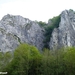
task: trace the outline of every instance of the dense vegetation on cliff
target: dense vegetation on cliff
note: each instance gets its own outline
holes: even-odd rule
[[[51,35],[54,29],[54,28],[58,28],[59,27],[60,19],[60,15],[55,17],[51,18],[53,19],[48,19],[51,21],[50,25],[45,28],[46,32],[45,34],[46,38],[44,41],[45,43],[45,47],[48,48],[48,44],[47,44],[50,40]]]
[[[0,71],[5,71],[9,73],[6,75],[75,75],[75,70],[74,72],[75,66],[75,48],[67,48],[63,49],[65,48],[58,50],[49,50],[45,49],[43,53],[40,53],[38,49],[36,47],[26,44],[21,44],[14,52],[14,56],[12,60],[11,56],[12,58],[10,51],[9,53],[5,53],[3,56],[1,52],[0,55]],[[1,69],[2,62],[4,62],[4,67],[3,65]],[[8,59],[2,59],[2,57],[6,58]],[[10,63],[9,61],[10,59]]]
[[[45,35],[45,41],[44,39],[45,46],[43,47],[48,48],[49,48],[48,45],[48,43],[50,40],[51,35],[54,29],[54,28],[58,28],[59,27],[60,19],[61,21],[60,16],[61,15],[54,17],[51,19],[49,19],[50,23],[48,24],[44,22],[41,21],[37,22],[41,27],[44,27],[45,31],[46,31],[44,35]]]

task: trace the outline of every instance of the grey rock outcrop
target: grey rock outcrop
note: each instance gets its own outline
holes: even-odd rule
[[[21,43],[26,43],[36,46],[40,51],[42,49],[44,45],[43,42],[44,38],[43,34],[44,32],[42,28],[35,22],[28,19],[24,18],[21,16],[15,16],[11,15],[7,14],[9,15],[5,15],[0,22],[0,51],[6,52],[7,51],[12,51]]]
[[[52,33],[52,37],[50,38],[50,42],[49,43],[50,49],[56,48],[56,49],[61,47],[74,46],[75,46],[75,15],[74,11],[70,10],[66,10],[62,12],[61,15],[61,20],[58,28],[55,28],[53,32]]]

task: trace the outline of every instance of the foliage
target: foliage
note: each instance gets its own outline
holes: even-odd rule
[[[36,22],[42,27],[45,29],[46,33],[43,35],[46,37],[44,41],[43,41],[45,44],[44,48],[48,48],[48,43],[50,40],[51,35],[54,29],[54,28],[58,28],[59,27],[60,19],[60,15],[55,17],[54,17],[51,19],[49,19],[51,22],[49,26],[46,22],[38,21],[40,22],[36,21],[34,22]]]
[[[75,68],[75,48],[73,47],[71,48],[70,46],[69,48],[65,48],[58,50],[51,50],[45,49],[45,52],[44,50],[43,55],[42,62],[45,62],[43,63],[42,64],[42,72],[43,70],[42,75],[75,75],[75,70],[74,72]]]
[[[54,17],[51,19],[50,19],[52,23],[48,26],[45,28],[46,32],[45,34],[46,38],[44,41],[45,45],[45,48],[48,48],[48,44],[47,44],[50,40],[51,35],[54,29],[54,28],[58,28],[59,27],[60,19],[60,15],[55,17]]]
[[[73,47],[71,48],[69,48],[65,54],[64,60],[66,68],[65,66],[66,69],[66,73],[65,71],[66,75],[75,75],[75,48]]]
[[[0,71],[4,69],[2,68],[5,68],[7,64],[11,61],[12,57],[12,54],[9,52],[5,52],[7,53],[0,52]]]
[[[38,74],[40,70],[38,69],[41,69],[37,66],[40,66],[41,55],[39,51],[34,47],[27,44],[22,44],[15,50],[14,55],[14,57],[12,61],[11,60],[10,64],[8,64],[5,70],[6,71],[8,72],[8,75],[37,75],[37,72]]]
[[[57,50],[52,50],[44,49],[44,50],[41,54],[38,50],[38,49],[33,46],[26,44],[21,44],[14,52],[14,57],[10,63],[8,63],[6,67],[2,66],[4,67],[3,71],[7,71],[8,73],[8,75],[75,75],[75,48],[73,47],[64,48]],[[3,53],[1,53],[0,56],[0,60],[3,60]],[[6,54],[6,59],[7,61],[10,54]],[[7,62],[6,60],[5,62]],[[1,64],[0,66],[1,68]]]
[[[47,23],[46,22],[38,21],[40,22],[36,22],[42,27],[48,26],[47,25]]]

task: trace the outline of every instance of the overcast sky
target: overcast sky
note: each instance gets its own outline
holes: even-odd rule
[[[0,0],[0,20],[4,15],[9,14],[16,15],[20,15],[26,18],[29,18],[31,20],[43,21],[47,22],[48,20],[49,19],[60,14],[63,10],[67,9],[71,9],[75,10],[75,0]]]

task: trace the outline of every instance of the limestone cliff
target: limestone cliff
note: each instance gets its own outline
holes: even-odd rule
[[[55,28],[52,33],[52,37],[50,38],[50,42],[49,43],[50,49],[64,47],[71,46],[75,46],[75,15],[74,11],[70,10],[66,10],[62,12],[61,15],[61,20],[58,28]]]
[[[32,21],[26,18],[22,18],[24,17],[18,15],[16,16],[11,15],[7,14],[9,15],[5,15],[0,22],[0,51],[6,52],[7,51],[11,51],[15,50],[20,43],[26,43],[36,46],[39,50],[43,50],[42,49],[46,43],[43,43],[45,39],[48,36],[44,36],[45,32],[46,31],[42,28],[44,27],[40,27],[39,23]],[[61,21],[60,19],[59,27],[54,29],[52,33],[50,38],[49,45],[50,49],[52,49],[70,46],[75,46],[75,12],[71,10],[66,10],[62,12],[60,16],[61,16]],[[48,25],[47,23],[45,27],[50,26],[50,23],[52,26],[52,22],[53,21],[49,20]]]
[[[27,43],[35,46],[40,50],[43,48],[44,44],[43,45],[44,36],[43,35],[44,31],[43,30],[37,23],[26,18],[22,18],[24,17],[17,15],[19,16],[8,15],[10,14],[6,15],[5,15],[0,22],[0,51],[6,52],[7,51],[12,51],[21,43]]]

